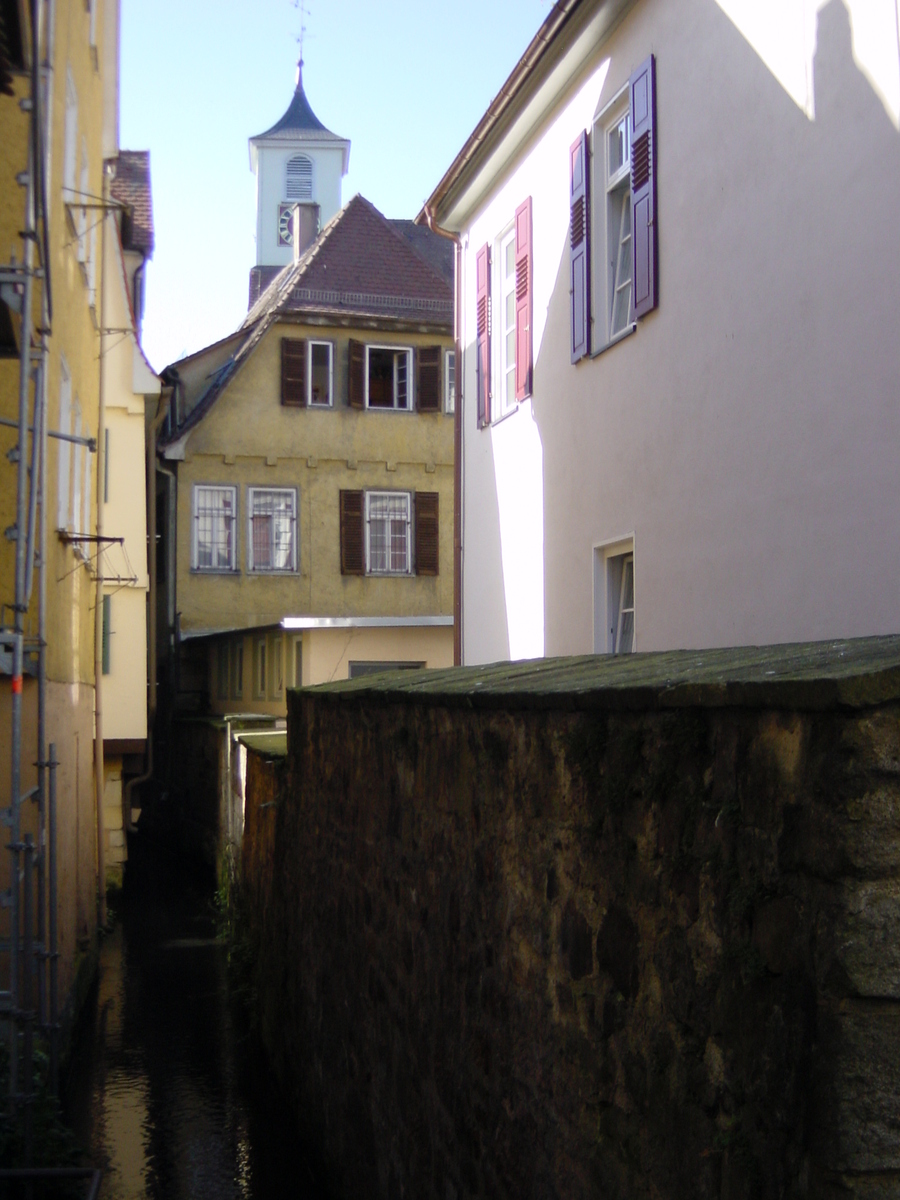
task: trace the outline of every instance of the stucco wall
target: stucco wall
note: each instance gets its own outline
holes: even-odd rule
[[[184,462],[178,462],[177,541],[177,603],[183,631],[275,624],[287,615],[453,615],[453,424],[450,415],[350,410],[346,404],[348,329],[275,325],[187,440]],[[342,488],[437,491],[440,498],[439,574],[435,577],[354,577],[340,574],[339,493]],[[251,486],[293,487],[298,490],[299,572],[285,575],[253,575],[247,571],[247,488]],[[237,572],[217,574],[190,571],[192,484],[230,484],[238,487]],[[335,406],[329,409],[286,408],[280,404],[280,339],[304,336],[335,340]],[[391,334],[369,331],[365,340],[386,344],[452,346],[450,339],[432,334]]]
[[[605,1197],[609,1200],[871,1196],[893,1194],[900,1171],[898,1039],[900,1000],[896,955],[900,733],[896,640],[883,672],[853,677],[843,660],[853,646],[814,649],[825,661],[794,677],[775,651],[708,662],[685,655],[604,663],[589,660],[419,677],[407,684],[348,684],[290,694],[288,775],[273,807],[272,780],[250,758],[243,858],[256,956],[262,1032],[274,1062],[293,1084],[305,1131],[322,1147],[337,1195],[448,1197]]]
[[[896,398],[900,364],[895,315],[900,241],[894,201],[900,190],[900,66],[894,5],[826,3],[747,6],[723,0],[637,0],[536,131],[497,175],[494,192],[464,220],[464,652],[466,662],[593,650],[594,547],[626,536],[634,539],[636,645],[643,650],[756,643],[891,632],[900,627],[900,547],[892,533],[900,517],[894,450],[900,431]],[[569,364],[568,148],[652,51],[656,57],[658,122],[654,158],[658,181],[659,307],[639,323],[637,333],[595,358]],[[534,206],[534,397],[493,430],[476,430],[475,355],[475,254],[498,235],[529,194]],[[847,181],[865,177],[865,217],[859,218],[859,191]]]

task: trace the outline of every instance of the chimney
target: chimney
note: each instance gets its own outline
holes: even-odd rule
[[[292,215],[292,234],[294,263],[298,261],[307,248],[314,242],[319,232],[319,217],[320,209],[317,203],[299,203],[294,207]]]

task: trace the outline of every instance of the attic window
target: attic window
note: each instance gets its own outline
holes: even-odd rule
[[[289,160],[286,167],[286,199],[297,201],[307,201],[312,199],[312,161],[304,155],[296,155]]]

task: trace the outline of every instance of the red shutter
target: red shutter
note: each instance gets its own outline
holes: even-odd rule
[[[364,407],[365,389],[364,385],[365,359],[365,347],[363,343],[350,339],[349,347],[348,398],[350,406],[359,409]]]
[[[655,58],[651,55],[630,77],[632,135],[631,152],[631,180],[633,279],[633,310],[635,319],[641,317],[658,305],[658,266],[656,172],[657,161],[655,87]]]
[[[490,423],[491,375],[491,308],[490,301],[491,255],[489,244],[485,244],[478,252],[476,258],[476,315],[477,353],[476,357],[477,411],[478,426],[482,427]]]
[[[570,280],[571,306],[571,362],[576,362],[590,353],[590,230],[588,133],[583,130],[570,149]]]
[[[340,539],[341,573],[347,575],[365,575],[364,502],[364,493],[360,490],[340,490]]]
[[[282,373],[281,404],[288,406],[304,406],[306,402],[306,340],[283,338],[281,342],[281,359]]]
[[[439,564],[439,493],[416,491],[415,496],[415,548],[416,556],[415,569],[417,575],[437,576]]]
[[[530,196],[516,209],[515,221],[516,307],[516,399],[519,403],[532,394],[533,357],[532,320],[533,299],[532,212],[532,200]]]
[[[415,350],[416,370],[416,409],[421,412],[439,412],[441,405],[441,346],[420,347]]]

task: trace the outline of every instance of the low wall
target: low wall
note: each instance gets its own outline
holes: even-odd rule
[[[254,784],[257,756],[250,756],[244,862],[257,955],[261,1026],[270,1054],[295,1093],[308,1137],[321,1145],[338,1195],[448,1200],[471,1196],[686,1200],[899,1195],[900,1169],[900,638],[831,645],[579,660],[377,678],[290,693],[287,776]]]

